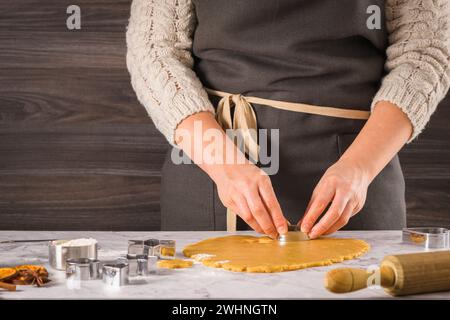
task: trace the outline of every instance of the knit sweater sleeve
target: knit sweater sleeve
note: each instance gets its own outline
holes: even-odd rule
[[[389,46],[387,52],[387,60],[385,66],[387,73],[382,82],[381,88],[376,94],[372,104],[372,108],[381,100],[390,102],[396,105],[407,115],[413,126],[413,133],[409,141],[413,140],[424,128],[438,104],[445,97],[450,85],[450,9],[449,0],[386,0],[386,21],[389,34]]]
[[[173,146],[174,144],[174,133],[177,126],[183,119],[197,112],[206,111],[214,113],[214,109],[200,81],[192,69],[193,61],[191,52],[192,42],[192,36],[196,23],[195,11],[191,0],[133,0],[131,7],[131,13],[126,35],[127,45],[127,66],[131,76],[131,82],[139,101],[143,104],[156,126]]]

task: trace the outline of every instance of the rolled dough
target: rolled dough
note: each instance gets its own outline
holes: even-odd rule
[[[282,243],[267,237],[242,236],[236,235],[208,239],[186,246],[183,251],[184,256],[201,261],[204,265],[239,272],[256,272],[263,273],[288,271],[318,266],[323,266],[355,258],[367,252],[371,247],[363,240],[336,238],[321,238],[314,240]]]

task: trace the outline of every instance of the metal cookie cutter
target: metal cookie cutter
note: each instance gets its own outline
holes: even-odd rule
[[[147,240],[129,240],[128,243],[129,243],[128,250],[128,254],[141,255],[146,255],[150,256],[155,255],[159,248],[160,241],[157,239],[149,239]]]
[[[76,259],[66,259],[66,279],[71,279],[83,281],[88,280],[94,280],[100,278],[100,261],[96,259],[82,258]]]
[[[127,254],[126,257],[122,257],[118,259],[118,263],[121,263],[128,264],[128,273],[129,277],[140,276],[147,276],[148,274],[148,256],[143,254]]]
[[[159,251],[158,249],[157,255],[162,259],[173,259],[175,258],[176,248],[176,241],[174,240],[160,240]]]
[[[309,236],[305,233],[301,231],[299,226],[295,225],[288,224],[288,230],[287,234],[279,235],[278,240],[282,243],[290,242],[303,241],[310,240]]]
[[[146,276],[149,274],[156,274],[158,269],[157,268],[157,264],[158,258],[157,256],[137,255],[132,254],[128,254],[124,257],[117,258],[117,263],[121,263],[128,264],[129,269],[128,273],[129,277],[142,276]]]
[[[172,259],[175,257],[176,249],[176,240],[167,240],[149,239],[147,240],[129,240],[128,254],[136,254],[152,256],[156,256],[162,259]]]
[[[103,267],[103,282],[109,286],[118,287],[128,284],[128,275],[129,269],[128,264],[122,263],[118,263],[116,264],[105,264]]]
[[[426,249],[431,249],[448,248],[450,244],[450,232],[447,228],[429,227],[423,227],[419,228],[404,228],[402,231],[402,242],[422,246]]]
[[[148,256],[148,272],[151,274],[157,274],[158,272],[157,261],[158,263],[158,257],[156,256]]]

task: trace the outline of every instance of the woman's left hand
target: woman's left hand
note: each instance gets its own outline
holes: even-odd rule
[[[320,236],[333,233],[347,224],[350,218],[359,212],[362,208],[366,199],[367,191],[370,180],[364,167],[348,160],[341,159],[328,169],[318,183],[313,192],[311,199],[301,222],[301,230],[309,234],[310,238],[316,238]],[[315,223],[326,209],[326,212],[317,224]]]

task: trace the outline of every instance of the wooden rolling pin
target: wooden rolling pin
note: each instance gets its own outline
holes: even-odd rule
[[[438,251],[436,252],[431,252],[407,254],[386,256],[382,261],[379,269],[370,271],[362,269],[341,268],[330,271],[326,274],[325,281],[325,287],[330,291],[336,293],[346,293],[356,291],[372,285],[376,276],[375,272],[378,272],[379,280],[378,284],[382,286],[389,294],[396,296],[445,291],[450,290],[450,251]]]

